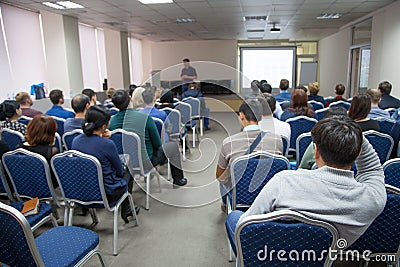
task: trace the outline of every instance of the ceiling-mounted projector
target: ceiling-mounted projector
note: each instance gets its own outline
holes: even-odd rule
[[[270,33],[280,33],[280,28],[277,28],[275,25],[275,23],[273,23],[273,27],[270,29]]]

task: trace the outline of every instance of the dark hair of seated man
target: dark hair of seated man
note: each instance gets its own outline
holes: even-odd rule
[[[120,110],[126,110],[128,107],[130,102],[130,98],[129,94],[126,90],[122,89],[117,89],[119,90],[116,90],[112,97],[112,101],[116,108],[117,108]]]
[[[312,140],[325,164],[331,167],[343,169],[350,169],[354,162],[361,152],[361,147],[363,139],[362,131],[359,125],[351,119],[342,116],[336,117],[326,118],[318,122],[311,131]]]
[[[258,122],[262,119],[263,109],[262,104],[256,99],[247,99],[249,100],[244,101],[239,108],[239,113],[243,113],[247,121]]]

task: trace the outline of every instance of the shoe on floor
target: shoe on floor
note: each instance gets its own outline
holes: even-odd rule
[[[174,180],[173,183],[173,188],[175,189],[181,187],[179,186],[183,186],[187,184],[187,179],[185,178],[183,178],[179,180]]]
[[[224,213],[228,212],[227,211],[227,205],[223,203],[221,203],[221,207],[220,205],[221,209],[221,211]]]

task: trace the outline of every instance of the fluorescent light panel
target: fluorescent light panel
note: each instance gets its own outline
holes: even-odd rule
[[[81,5],[73,2],[71,1],[59,1],[55,3],[51,2],[44,2],[41,4],[57,9],[74,9],[83,8],[85,7]]]
[[[138,1],[144,4],[158,4],[173,3],[173,0],[140,0]]]
[[[319,19],[339,19],[342,15],[343,14],[337,13],[333,13],[329,14],[325,13],[326,14],[322,14],[316,18]]]

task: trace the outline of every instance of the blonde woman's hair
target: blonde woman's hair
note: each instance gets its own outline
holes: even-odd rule
[[[132,94],[132,100],[133,108],[142,108],[144,107],[144,103],[143,99],[142,94],[146,89],[142,87],[139,87],[135,89]]]
[[[310,92],[310,94],[316,94],[314,95],[318,94],[319,90],[320,90],[319,83],[317,82],[311,82],[310,84],[309,82],[308,88]]]

